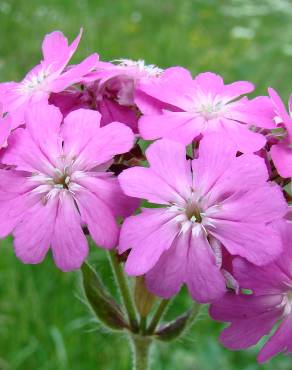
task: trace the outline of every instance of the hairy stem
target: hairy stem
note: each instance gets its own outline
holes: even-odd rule
[[[115,251],[109,251],[109,256],[111,263],[112,269],[114,273],[116,281],[120,291],[122,298],[128,317],[130,325],[133,331],[137,332],[138,328],[138,324],[136,316],[136,312],[134,304],[130,290],[123,269],[118,260]]]
[[[138,335],[133,335],[131,336],[133,355],[133,370],[149,370],[150,362],[150,358],[149,354],[151,345],[153,340],[149,337],[142,336]]]
[[[148,334],[153,334],[157,326],[165,311],[169,302],[169,300],[164,300],[166,299],[162,300],[157,308],[156,312],[155,312],[151,321],[149,327],[147,331]]]

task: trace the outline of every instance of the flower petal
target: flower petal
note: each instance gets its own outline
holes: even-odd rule
[[[230,112],[229,117],[230,119],[258,127],[269,129],[277,128],[274,120],[275,114],[272,103],[271,99],[267,96],[259,96],[250,100],[245,100],[244,104],[238,105]]]
[[[259,296],[262,295],[280,295],[287,290],[287,286],[286,282],[289,281],[289,277],[285,273],[285,269],[280,267],[278,263],[279,259],[275,262],[259,267],[241,258],[236,257],[233,261],[233,269],[235,278],[239,281],[241,287],[248,289],[252,288],[254,294]],[[284,253],[282,253],[280,259],[284,257],[287,262],[287,255]]]
[[[186,283],[193,299],[201,303],[209,303],[221,297],[226,291],[225,280],[216,263],[214,254],[202,230],[198,236],[192,236],[188,250],[186,270]]]
[[[219,240],[232,255],[238,255],[259,266],[262,266],[274,260],[282,252],[283,248],[282,242],[279,233],[270,226],[263,224],[255,224],[240,222],[236,222],[224,220],[213,220],[213,225],[208,228],[209,232]]]
[[[189,71],[181,67],[171,67],[164,71],[160,78],[151,80],[151,82],[143,83],[138,84],[140,89],[150,96],[170,105],[181,108],[186,105],[189,105],[189,99],[185,95],[190,89],[193,85],[192,77]]]
[[[221,76],[217,74],[210,72],[199,73],[195,78],[194,81],[203,92],[208,95],[209,94],[213,94],[214,96],[221,93],[224,87],[224,82]]]
[[[101,116],[99,112],[87,109],[78,109],[69,113],[64,120],[61,133],[64,140],[64,153],[73,156],[78,156],[94,136],[98,135],[99,131]]]
[[[18,223],[13,233],[14,237],[14,247],[16,255],[23,263],[29,263],[34,264],[42,262],[50,246],[56,218],[58,206],[58,198],[52,198],[44,205],[40,202],[37,203],[25,212],[20,223]]]
[[[112,122],[120,122],[125,124],[131,128],[136,134],[137,132],[138,119],[137,114],[133,108],[127,106],[123,106],[119,104],[114,100],[103,97],[102,101],[99,104],[99,110],[102,116],[101,121],[101,126],[104,126]]]
[[[114,216],[118,216],[125,217],[129,216],[137,209],[139,204],[139,200],[135,198],[129,197],[124,194],[120,186],[117,178],[110,175],[110,173],[99,173],[97,175],[92,173],[92,176],[83,176],[75,180],[77,183],[89,190],[104,202],[113,213]]]
[[[250,93],[254,90],[254,86],[251,82],[245,81],[238,81],[231,83],[224,86],[224,91],[222,95],[228,99],[229,101],[234,99],[240,96]]]
[[[203,128],[204,121],[202,118],[198,117],[193,113],[185,112],[173,112],[163,111],[163,114],[157,115],[146,115],[141,117],[138,123],[139,127],[139,131],[142,137],[147,140],[151,140],[159,138],[168,138],[186,145],[192,142],[192,140],[200,134]]]
[[[230,221],[236,221],[251,222],[256,224],[259,223],[271,222],[283,218],[287,211],[287,205],[281,189],[278,185],[266,183],[264,186],[260,186],[245,193],[244,194],[238,193],[222,202],[220,206],[220,211],[218,208],[218,213],[212,215],[212,218],[229,220]],[[266,201],[273,198],[273,202]]]
[[[245,349],[257,343],[263,336],[268,334],[272,329],[275,324],[279,318],[279,310],[270,310],[263,314],[243,320],[237,320],[232,322],[230,326],[223,331],[220,336],[220,340],[228,349],[234,350]]]
[[[270,88],[272,87],[268,88],[268,92],[271,98],[276,114],[282,119],[285,126],[288,132],[288,134],[290,138],[291,141],[292,137],[292,120],[287,111],[285,106],[277,92],[272,88]]]
[[[138,167],[133,167],[123,171],[118,177],[121,187],[125,193],[130,196],[138,198],[145,199],[153,203],[162,204],[168,204],[172,202],[177,203],[183,203],[184,199],[180,195],[173,187],[169,185],[160,177],[156,174],[150,168]]]
[[[199,154],[199,158],[192,161],[194,189],[200,189],[201,192],[207,193],[222,175],[230,166],[234,162],[237,149],[232,142],[227,140],[226,142],[222,140],[221,135],[217,134],[209,134],[200,141]]]
[[[96,196],[87,190],[79,190],[76,194],[76,201],[81,215],[82,221],[86,224],[93,239],[98,246],[103,248],[110,249],[116,246],[118,241],[118,228],[113,214],[108,206]]]
[[[149,271],[157,262],[164,250],[170,248],[179,230],[177,224],[173,219],[173,215],[169,212],[165,212],[165,210],[154,209],[144,210],[140,215],[127,218],[122,226],[120,237],[119,251],[120,253],[132,247],[132,249],[126,263],[125,268],[126,272],[130,275],[142,275]]]
[[[292,148],[282,144],[278,144],[272,146],[270,151],[272,159],[278,172],[282,177],[287,178],[292,177]]]
[[[254,132],[249,129],[247,125],[240,124],[232,122],[230,122],[227,126],[224,120],[224,125],[226,134],[235,144],[238,150],[243,153],[253,153],[263,148],[266,143],[266,138],[262,134]]]
[[[12,132],[8,140],[8,145],[7,149],[3,152],[2,163],[9,165],[17,166],[17,170],[27,171],[33,173],[37,172],[48,173],[54,173],[54,168],[47,158],[33,139],[30,134],[28,130],[20,128]]]
[[[71,85],[78,83],[82,81],[83,76],[89,73],[96,67],[98,60],[98,56],[96,53],[89,56],[80,63],[76,65],[70,67],[67,71],[63,73],[49,84],[51,92],[57,93],[62,91]]]
[[[74,270],[80,268],[88,253],[88,245],[81,226],[81,219],[73,200],[72,196],[65,191],[65,192],[60,193],[57,214],[51,244],[54,260],[57,266],[64,272]]]
[[[51,33],[46,35],[43,41],[42,46],[42,50],[45,64],[49,66],[53,67],[53,72],[59,69],[63,69],[69,61],[76,50],[78,46],[82,33],[82,28],[79,34],[75,40],[74,40],[70,46],[68,46],[68,40],[61,31],[55,31]]]
[[[167,299],[178,293],[182,285],[185,281],[185,271],[187,260],[187,255],[190,235],[186,232],[177,236],[170,248],[163,252],[163,253],[156,264],[146,275],[146,283],[149,290],[160,297]]]
[[[134,137],[133,133],[130,128],[123,124],[117,122],[113,122],[99,129],[96,133],[80,153],[76,160],[76,165],[79,169],[81,168],[84,170],[89,170],[112,159],[115,155],[124,153],[129,151],[132,147],[134,143]]]
[[[287,317],[280,325],[274,334],[270,338],[259,353],[258,360],[261,363],[265,362],[278,353],[283,352],[287,354],[292,352],[292,314],[290,313]]]
[[[61,156],[62,152],[62,142],[59,134],[61,123],[63,119],[62,115],[59,109],[52,105],[45,103],[36,103],[31,106],[27,111],[25,115],[26,128],[37,145],[47,158],[50,158],[53,163],[55,158]]]
[[[220,299],[212,304],[209,311],[210,315],[214,320],[228,322],[232,322],[238,320],[243,320],[256,317],[276,308],[276,307],[280,305],[283,299],[282,294],[274,294],[256,296],[252,295],[236,294],[233,292],[228,292]],[[281,309],[278,313],[280,315],[281,313]]]
[[[186,153],[185,146],[175,142],[165,139],[164,140],[160,140],[152,144],[146,151],[146,156],[153,172],[165,181],[168,185],[172,187],[182,196],[187,199],[190,194],[192,186],[192,180],[190,168],[190,161],[186,161]]]

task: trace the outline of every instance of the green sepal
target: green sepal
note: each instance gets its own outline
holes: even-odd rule
[[[190,310],[179,316],[174,320],[166,324],[159,327],[155,333],[155,335],[156,339],[167,342],[175,339],[182,335],[182,334],[187,327],[188,322],[191,312],[191,310]]]
[[[120,306],[110,294],[103,284],[100,277],[94,269],[88,264],[84,263],[81,269],[82,273],[83,281],[83,286],[85,294],[89,304],[96,316],[99,321],[105,326],[113,330],[122,330],[128,328],[128,325],[126,321],[122,310]]]

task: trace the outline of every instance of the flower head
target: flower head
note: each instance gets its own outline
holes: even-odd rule
[[[265,139],[263,135],[250,131],[249,126],[254,125],[265,128],[275,128],[271,115],[271,104],[268,97],[259,97],[250,101],[245,97],[241,98],[241,96],[251,92],[254,88],[250,82],[240,81],[225,85],[222,78],[218,75],[209,72],[199,74],[194,80],[187,70],[180,67],[174,67],[165,71],[160,78],[145,85],[141,84],[140,89],[145,93],[163,102],[173,106],[177,109],[164,109],[162,114],[146,114],[139,120],[139,131],[144,139],[169,138],[187,144],[200,135],[215,132],[222,133],[222,139],[226,137],[233,141],[240,152],[254,152],[265,146]]]
[[[264,336],[270,333],[276,323],[279,323],[277,330],[270,337],[261,350],[258,357],[259,362],[265,362],[273,356],[280,352],[292,353],[292,251],[291,247],[292,237],[292,233],[291,222],[287,223],[281,225],[283,241],[285,248],[284,253],[274,262],[266,266],[260,268],[238,258],[234,260],[234,273],[239,282],[241,287],[252,291],[252,294],[245,294],[244,291],[238,295],[231,293],[226,294],[223,298],[213,304],[210,309],[211,317],[217,320],[229,322],[230,326],[223,331],[221,335],[221,340],[224,345],[230,349],[235,350],[247,348],[255,344]]]
[[[0,236],[4,237],[13,231],[16,255],[25,263],[38,263],[42,261],[51,245],[54,259],[58,267],[64,271],[79,268],[86,257],[88,250],[87,242],[81,227],[86,226],[97,245],[106,248],[112,248],[117,244],[118,230],[115,217],[129,215],[136,205],[123,194],[116,179],[107,170],[114,156],[129,151],[133,144],[133,135],[130,129],[121,123],[113,123],[103,128],[99,128],[100,114],[93,111],[80,109],[69,114],[62,124],[62,116],[56,107],[40,103],[32,106],[25,119],[26,129],[18,128],[10,135],[8,147],[2,155],[2,162],[11,166],[9,170],[1,170],[0,201],[1,216],[0,225]]]
[[[242,256],[256,265],[263,265],[274,259],[283,250],[279,234],[268,224],[279,219],[286,213],[286,204],[279,186],[267,183],[268,175],[264,160],[255,155],[247,154],[236,157],[236,149],[233,144],[223,143],[219,135],[209,135],[202,140],[199,150],[199,158],[192,161],[186,160],[185,146],[165,139],[152,144],[146,153],[150,168],[136,167],[124,171],[119,177],[121,187],[127,195],[145,199],[152,203],[159,204],[158,208],[143,209],[141,214],[126,219],[121,230],[119,249],[121,253],[131,248],[126,264],[126,271],[131,275],[145,275],[149,289],[158,295],[167,298],[178,292],[182,283],[187,283],[193,298],[201,302],[209,302],[221,296],[225,290],[225,283],[221,269],[224,251],[227,250],[229,254]]]
[[[126,59],[121,59],[113,61],[115,63],[99,62],[95,71],[84,78],[85,86],[83,93],[83,100],[85,99],[91,108],[99,111],[102,115],[102,126],[116,120],[127,124],[136,133],[138,132],[137,125],[140,113],[136,104],[137,99],[151,110],[155,110],[162,105],[154,99],[149,97],[140,91],[139,87],[142,82],[146,84],[148,82],[159,77],[162,71],[161,69],[153,65],[146,65],[143,60],[134,61]]]
[[[45,36],[42,46],[43,60],[28,73],[21,82],[11,82],[0,84],[0,101],[4,106],[4,111],[10,113],[14,128],[24,123],[24,117],[26,109],[33,103],[41,101],[47,101],[51,93],[61,92],[71,85],[81,81],[83,77],[94,69],[98,61],[98,54],[93,54],[77,65],[66,67],[72,56],[76,50],[80,40],[82,32],[82,30],[70,46],[67,40],[61,32],[55,31]]]

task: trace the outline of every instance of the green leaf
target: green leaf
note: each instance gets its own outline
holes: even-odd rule
[[[107,290],[104,286],[99,276],[95,270],[88,264],[84,263],[81,269],[83,278],[83,285],[85,293],[90,306],[94,312],[99,321],[107,327],[114,330],[122,330],[129,327],[126,321],[121,308]]]

